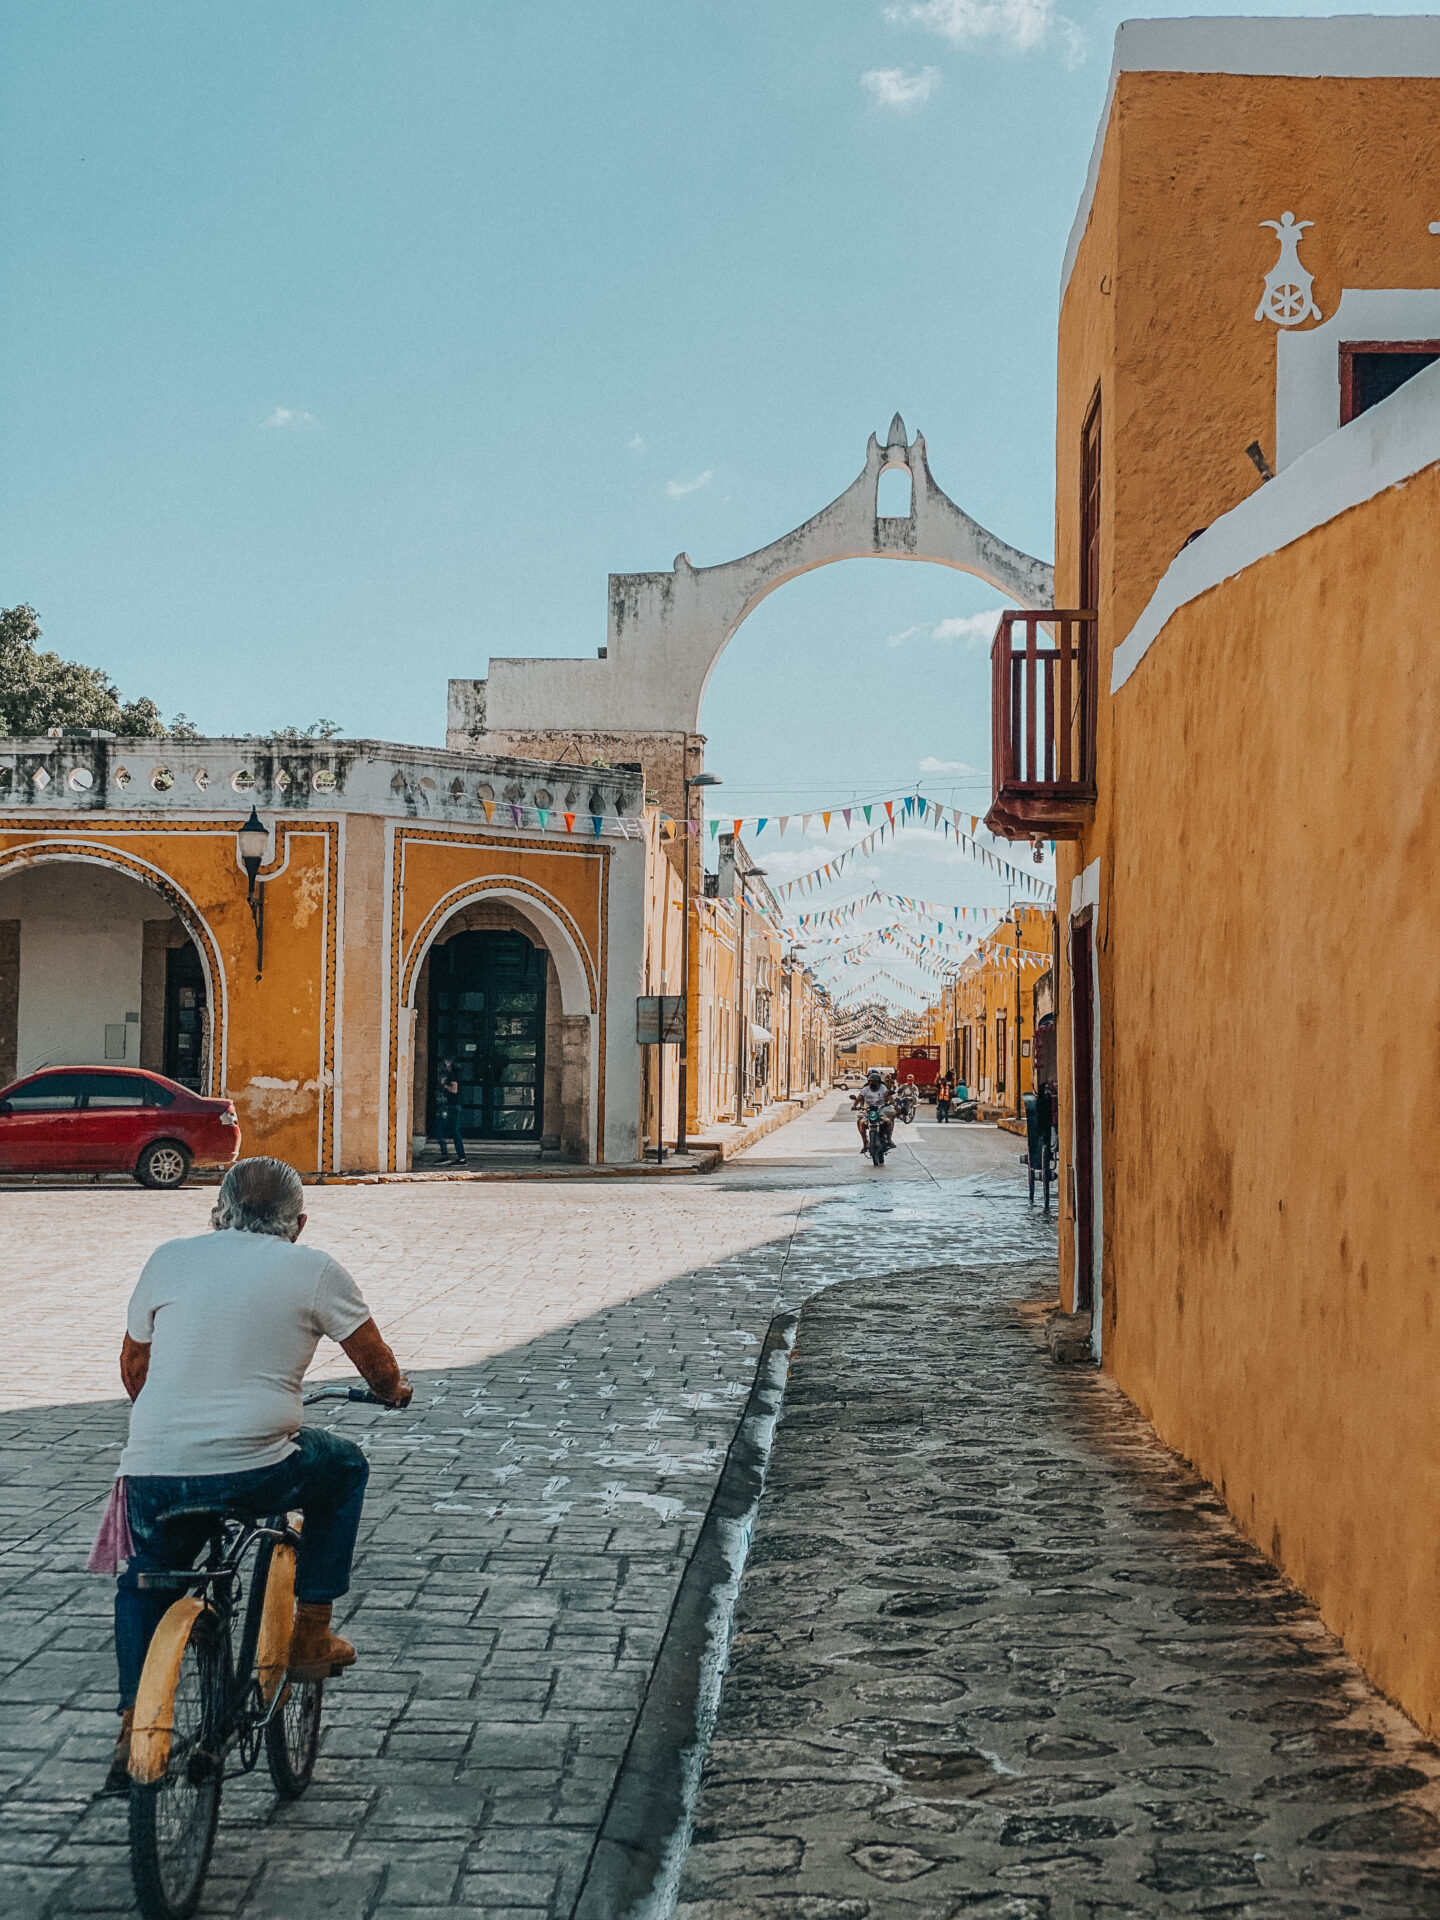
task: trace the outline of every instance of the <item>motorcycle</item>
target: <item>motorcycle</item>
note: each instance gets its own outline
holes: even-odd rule
[[[903,1090],[895,1096],[895,1102],[899,1117],[904,1124],[912,1124],[916,1116],[918,1102],[914,1091]]]
[[[895,1109],[887,1104],[884,1108],[872,1106],[867,1113],[867,1145],[873,1165],[882,1167],[892,1142],[886,1130],[885,1121],[895,1119]]]

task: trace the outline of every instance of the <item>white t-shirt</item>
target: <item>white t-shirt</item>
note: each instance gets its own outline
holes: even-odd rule
[[[302,1423],[302,1380],[322,1336],[344,1341],[371,1316],[350,1274],[325,1252],[268,1235],[226,1229],[164,1243],[150,1256],[130,1300],[126,1326],[132,1340],[152,1346],[146,1383],[131,1410],[129,1437],[117,1470],[127,1476],[188,1476],[245,1472],[277,1463],[295,1450],[294,1435]]]

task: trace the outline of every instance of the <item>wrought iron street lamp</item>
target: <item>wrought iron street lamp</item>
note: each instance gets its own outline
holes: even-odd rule
[[[257,978],[263,970],[264,887],[257,877],[269,847],[269,833],[253,805],[249,817],[236,835],[240,860],[248,879],[248,902],[255,927]]]
[[[691,872],[693,854],[690,827],[690,797],[692,790],[718,786],[723,783],[718,775],[702,772],[684,779],[685,804],[684,815],[682,945],[682,979],[683,1013],[678,1066],[679,1107],[676,1149],[677,1155],[687,1152],[688,1080],[688,1044],[691,1010],[690,961]]]

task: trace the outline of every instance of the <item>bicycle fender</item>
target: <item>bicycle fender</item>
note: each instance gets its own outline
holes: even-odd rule
[[[278,1543],[272,1551],[256,1655],[257,1675],[263,1699],[267,1707],[287,1673],[293,1626],[296,1558],[293,1549]]]
[[[190,1594],[175,1601],[162,1617],[147,1653],[137,1694],[129,1763],[130,1779],[142,1785],[152,1784],[163,1778],[168,1765],[173,1724],[174,1694],[184,1653],[195,1622],[204,1609],[200,1599]]]

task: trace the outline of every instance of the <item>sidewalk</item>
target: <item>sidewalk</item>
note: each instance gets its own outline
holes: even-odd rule
[[[1440,1755],[1366,1681],[1302,1599],[1236,1531],[1217,1497],[1156,1442],[1148,1426],[1101,1374],[1050,1364],[1039,1336],[1045,1269],[921,1270],[836,1285],[804,1305],[784,1408],[737,1608],[733,1649],[682,1881],[676,1920],[917,1919],[1123,1920],[1199,1913],[1243,1920],[1359,1920],[1440,1915]]]

